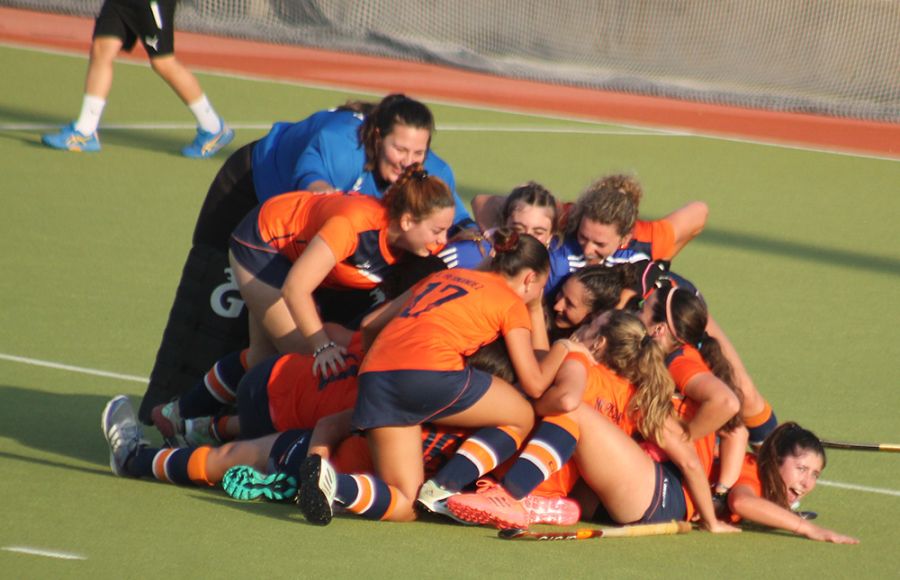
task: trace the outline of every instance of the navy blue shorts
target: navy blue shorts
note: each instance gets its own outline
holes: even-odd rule
[[[256,278],[275,288],[281,289],[293,264],[291,260],[281,254],[274,248],[262,240],[258,226],[259,205],[244,217],[232,234],[229,243],[230,250],[235,259]]]
[[[272,421],[268,393],[268,383],[273,367],[281,355],[276,355],[267,359],[248,370],[239,383],[237,394],[237,407],[242,439],[252,439],[275,433],[276,429]]]
[[[667,522],[672,520],[683,521],[686,516],[686,505],[680,472],[672,462],[662,463],[654,462],[655,474],[655,489],[650,505],[640,519],[629,524],[638,524],[662,522]],[[620,525],[609,514],[604,505],[600,503],[589,521],[610,525]]]
[[[310,441],[311,430],[290,430],[282,433],[277,437],[272,447],[267,464],[267,473],[283,472],[296,476],[300,467],[307,455]]]
[[[485,395],[494,377],[485,372],[468,366],[459,371],[399,370],[363,373],[359,377],[358,395],[352,421],[353,428],[360,431],[387,426],[411,426],[457,414],[471,407]]]
[[[672,462],[660,463],[655,464],[655,489],[653,498],[650,505],[642,517],[637,523],[647,523],[666,522],[674,520],[682,521],[686,518],[687,509],[682,482],[682,473]]]

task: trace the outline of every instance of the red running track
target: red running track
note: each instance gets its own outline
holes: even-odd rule
[[[405,92],[420,98],[475,105],[484,105],[517,111],[555,114],[597,121],[614,122],[691,131],[709,135],[872,155],[900,158],[900,124],[722,106],[517,80],[441,66],[284,45],[277,45],[230,38],[178,32],[176,36],[177,57],[189,67],[384,93]],[[90,44],[94,20],[0,7],[0,42],[86,53]],[[146,58],[143,50],[139,48],[125,58],[140,60]]]

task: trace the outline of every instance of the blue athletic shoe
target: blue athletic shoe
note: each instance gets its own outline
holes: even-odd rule
[[[297,493],[297,483],[296,479],[282,472],[267,474],[262,473],[250,466],[242,465],[229,468],[224,475],[222,481],[222,487],[229,496],[242,501],[249,501],[263,498],[273,501],[288,501],[293,500]]]
[[[182,154],[187,157],[194,158],[208,158],[214,155],[220,150],[229,144],[234,138],[234,131],[227,126],[220,117],[221,130],[217,133],[209,133],[198,127],[196,136],[193,142],[189,145],[182,149]]]
[[[101,148],[98,136],[96,132],[91,135],[85,135],[79,132],[75,129],[74,122],[62,128],[59,133],[49,134],[42,135],[42,143],[55,149],[77,152],[99,152]]]

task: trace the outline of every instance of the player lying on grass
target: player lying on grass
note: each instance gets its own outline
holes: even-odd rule
[[[561,369],[553,386],[535,404],[535,409],[544,419],[525,449],[499,485],[485,485],[478,493],[453,496],[448,501],[449,509],[458,517],[474,523],[486,523],[504,528],[520,528],[528,526],[521,500],[575,455],[578,471],[570,469],[545,486],[543,491],[567,495],[580,474],[597,470],[611,479],[617,470],[630,470],[622,487],[633,486],[635,493],[614,497],[607,507],[614,511],[613,519],[619,523],[645,523],[690,518],[692,512],[678,510],[677,506],[685,507],[687,497],[700,514],[701,525],[714,532],[733,530],[716,519],[706,475],[693,444],[688,439],[670,401],[674,386],[665,368],[662,350],[649,336],[637,317],[624,311],[612,311],[601,315],[579,336],[594,355],[585,361],[570,355]],[[654,484],[662,481],[655,464],[630,437],[635,429],[648,440],[666,450],[673,462],[669,475],[674,485],[677,476],[678,492],[661,504]],[[603,436],[616,437],[631,442],[637,452],[606,472],[607,456],[594,440]],[[598,453],[586,453],[593,446]]]
[[[465,356],[502,334],[524,394],[539,397],[551,382],[570,346],[557,342],[539,362],[534,352],[548,349],[541,297],[550,264],[545,246],[531,236],[500,227],[492,238],[494,254],[487,271],[450,270],[429,276],[387,308],[382,317],[388,324],[377,336],[360,369],[359,393],[353,417],[353,428],[366,432],[376,463],[372,510],[380,510],[382,519],[405,521],[415,519],[414,501],[431,511],[443,510],[443,500],[514,454],[533,426],[533,409],[521,392],[507,382],[466,365]],[[346,504],[349,500],[339,495],[349,476],[335,474],[328,462],[312,454],[301,471],[300,507],[309,521],[323,525],[331,521],[334,500]],[[423,484],[421,458],[418,448],[420,425],[426,421],[445,426],[478,429],[436,476]]]
[[[337,415],[323,416],[316,429],[292,429],[252,439],[245,439],[216,446],[158,448],[149,446],[142,438],[141,428],[127,397],[119,396],[109,402],[102,415],[103,431],[110,448],[110,466],[115,475],[138,478],[153,478],[162,482],[184,485],[212,486],[220,482],[227,493],[237,499],[248,500],[262,498],[279,501],[293,499],[297,491],[296,473],[310,450],[327,458],[342,472],[367,473],[374,469],[364,437],[348,434],[345,418]],[[423,462],[427,476],[433,476],[465,439],[466,432],[441,429],[432,425],[425,425],[422,434]],[[526,503],[532,523],[573,524],[577,519],[577,506],[574,506],[575,520],[571,518],[573,501],[554,498],[532,497]],[[481,348],[468,359],[468,364],[512,382],[516,381],[504,346],[500,340]],[[297,400],[316,396],[317,385],[309,373],[304,373],[305,382],[297,377]],[[297,406],[280,402],[273,406],[273,414],[296,412],[315,415],[316,410]],[[352,479],[359,487],[369,483],[368,476],[358,475]],[[371,510],[361,515],[373,518]],[[347,408],[352,410],[352,400]]]

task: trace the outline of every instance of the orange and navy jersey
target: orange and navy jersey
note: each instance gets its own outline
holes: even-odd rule
[[[697,349],[689,345],[682,345],[669,354],[665,360],[668,370],[674,381],[678,392],[684,394],[685,387],[690,380],[700,373],[712,373],[712,372]]]
[[[422,424],[423,456],[426,480],[431,477],[448,461],[471,432],[460,429],[442,427],[431,424]],[[375,473],[366,437],[355,435],[344,440],[339,446],[331,460],[337,471],[343,473]]]
[[[606,264],[627,263],[632,263],[644,260],[671,260],[675,252],[675,235],[674,228],[670,222],[664,219],[652,221],[637,220],[633,229],[631,239],[625,248],[617,249],[615,253],[606,259]]]
[[[292,262],[296,261],[313,238],[318,235],[332,250],[337,263],[321,284],[329,288],[372,289],[380,282],[385,272],[398,259],[387,244],[388,219],[385,209],[377,199],[359,194],[332,193],[326,194],[300,191],[282,194],[269,199],[260,206],[257,226],[262,240]]]
[[[312,371],[314,360],[313,355],[292,353],[280,357],[275,363],[271,371],[267,387],[271,418],[276,430],[280,432],[295,429],[311,429],[319,419],[338,412],[353,408],[357,393],[357,373],[362,358],[361,343],[361,333],[356,332],[348,348],[348,353],[345,357],[346,367],[341,373],[316,377]]]
[[[591,362],[586,355],[579,353],[570,353],[565,359],[582,364],[587,372],[587,384],[582,399],[583,403],[589,406],[608,418],[628,436],[632,436],[636,427],[626,411],[635,391],[635,387],[625,379],[617,375],[604,365]],[[535,490],[535,494],[547,496],[559,496],[568,494],[581,476],[574,460],[570,459],[561,469],[554,473]]]
[[[531,329],[531,319],[527,308],[522,300],[508,285],[502,276],[493,273],[459,269],[439,271],[429,276],[413,287],[410,297],[403,306],[400,314],[381,331],[364,359],[360,373],[379,371],[412,370],[457,371],[465,368],[465,359],[486,344],[516,328]]]
[[[739,476],[736,482],[732,485],[732,489],[738,486],[748,486],[757,497],[763,497],[762,487],[758,471],[758,464],[756,454],[746,452]],[[738,523],[742,518],[736,514],[730,513],[729,517],[729,521],[733,523]],[[718,481],[718,473],[715,469],[710,478],[710,483],[712,484]]]

